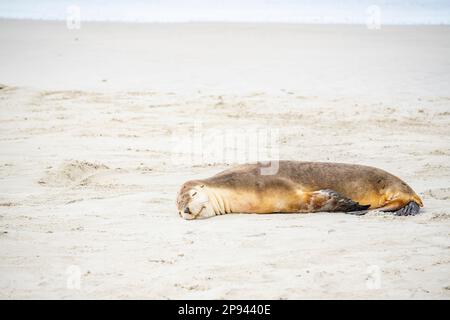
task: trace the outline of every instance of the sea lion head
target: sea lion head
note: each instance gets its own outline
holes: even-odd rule
[[[193,181],[189,181],[182,185],[177,197],[177,206],[179,214],[181,217],[187,220],[198,219],[210,217],[215,215],[215,212],[210,200],[209,196],[207,192],[207,187],[200,182]]]

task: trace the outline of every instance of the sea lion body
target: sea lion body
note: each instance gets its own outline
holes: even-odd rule
[[[418,207],[423,205],[421,199],[407,184],[397,177],[383,170],[368,166],[337,163],[305,162],[291,161],[279,161],[277,173],[269,176],[261,173],[265,166],[261,163],[240,165],[224,171],[208,179],[188,181],[182,186],[177,199],[177,203],[180,214],[183,218],[190,219],[230,213],[303,213],[323,211],[332,211],[352,212],[370,209],[377,209],[385,211],[399,211],[399,215],[414,214],[418,212]]]

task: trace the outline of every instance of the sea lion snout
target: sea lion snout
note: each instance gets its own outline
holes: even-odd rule
[[[196,215],[191,212],[191,210],[187,204],[186,207],[182,208],[179,208],[179,214],[182,218],[187,220],[191,220],[196,218]]]

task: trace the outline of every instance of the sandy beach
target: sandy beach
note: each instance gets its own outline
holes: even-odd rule
[[[368,30],[366,26],[214,23],[159,24],[143,23],[83,23],[80,30],[67,30],[65,23],[21,20],[0,20],[0,259],[0,299],[96,298],[155,299],[372,299],[450,299],[450,26],[384,26],[379,30]],[[232,146],[233,156],[194,155],[188,153],[196,134],[200,134],[203,148],[222,145],[217,137],[230,132],[242,136],[254,132],[275,132],[273,146],[279,159],[356,163],[380,167],[404,179],[422,198],[426,207],[415,217],[400,217],[374,212],[359,217],[340,213],[251,215],[235,214],[188,222],[178,216],[174,202],[179,186],[187,180],[207,177],[246,159],[244,146]]]

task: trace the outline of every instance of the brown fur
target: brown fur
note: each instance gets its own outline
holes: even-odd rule
[[[183,189],[187,190],[194,185],[203,184],[222,193],[229,203],[232,212],[249,212],[260,213],[283,212],[346,211],[345,208],[351,208],[357,205],[364,205],[373,209],[378,208],[391,211],[400,209],[412,201],[423,207],[422,201],[417,195],[407,184],[397,177],[383,170],[368,166],[337,163],[304,162],[292,161],[280,161],[278,173],[274,175],[261,175],[260,171],[263,166],[261,163],[241,165],[224,171],[208,179],[191,181],[182,186],[178,201],[178,208],[183,207],[181,202],[190,201],[183,193]],[[326,190],[334,191],[333,195],[317,191]]]

